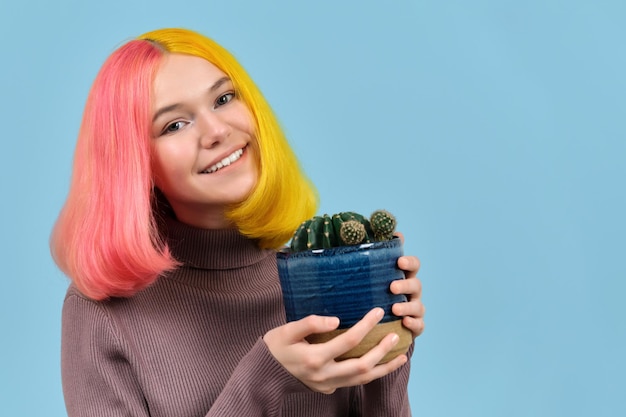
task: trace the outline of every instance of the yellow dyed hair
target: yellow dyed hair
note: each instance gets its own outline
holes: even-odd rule
[[[256,126],[256,138],[259,151],[259,173],[256,187],[244,202],[229,208],[226,214],[235,224],[241,233],[251,238],[257,239],[261,248],[278,248],[289,240],[293,233],[302,222],[315,214],[317,207],[317,195],[313,185],[304,174],[272,110],[258,88],[244,69],[228,51],[207,37],[190,30],[173,28],[156,30],[141,35],[139,39],[152,41],[168,52],[197,56],[210,62],[230,77],[241,100],[247,105],[255,120]]]

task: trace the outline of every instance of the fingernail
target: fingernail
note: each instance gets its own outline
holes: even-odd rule
[[[376,312],[376,316],[378,319],[382,319],[384,315],[384,310],[382,308],[378,308]]]
[[[397,344],[399,340],[399,336],[397,334],[393,334],[392,339],[392,341],[393,345]]]
[[[336,317],[327,317],[326,320],[326,324],[330,327],[337,327],[339,324],[339,319]]]

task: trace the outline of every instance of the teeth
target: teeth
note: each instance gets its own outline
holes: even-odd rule
[[[226,166],[227,166],[236,161],[241,157],[243,153],[243,149],[239,149],[214,165],[203,171],[200,173],[213,173]]]

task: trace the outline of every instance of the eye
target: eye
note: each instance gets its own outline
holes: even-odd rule
[[[215,107],[219,107],[224,105],[231,101],[235,96],[235,92],[228,92],[218,97],[217,101],[216,99]]]
[[[169,134],[174,133],[182,129],[187,123],[183,121],[176,121],[167,125],[163,130],[161,134]]]

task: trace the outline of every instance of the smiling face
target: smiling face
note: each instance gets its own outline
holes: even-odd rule
[[[244,102],[240,100],[231,80],[218,68],[202,58],[179,54],[170,54],[165,56],[154,81],[152,120],[154,183],[163,193],[180,221],[197,227],[208,228],[222,228],[231,226],[223,213],[229,205],[241,202],[248,196],[256,184],[258,175],[257,156],[253,117]]]

